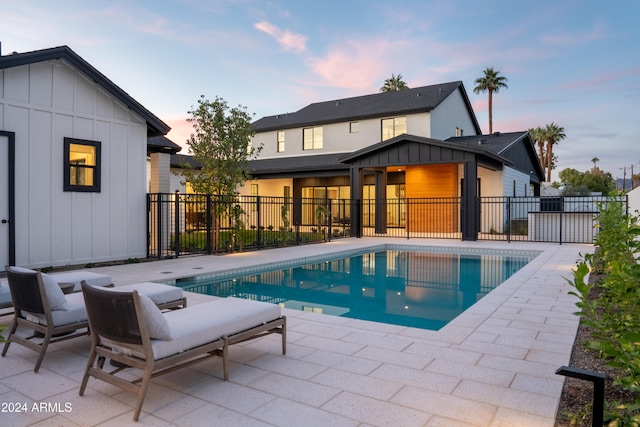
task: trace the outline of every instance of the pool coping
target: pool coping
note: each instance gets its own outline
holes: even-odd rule
[[[172,285],[176,285],[181,281],[189,280],[195,282],[213,280],[222,280],[230,278],[281,269],[299,267],[304,265],[337,260],[368,253],[389,250],[394,250],[431,253],[440,253],[470,255],[505,255],[535,258],[543,252],[538,250],[520,250],[516,249],[510,250],[506,249],[502,250],[465,247],[460,248],[441,246],[424,246],[404,244],[387,243],[374,245],[354,250],[345,250],[322,255],[306,256],[276,263],[265,263],[237,269],[228,269],[213,273],[195,274],[197,275],[169,279],[161,283]]]

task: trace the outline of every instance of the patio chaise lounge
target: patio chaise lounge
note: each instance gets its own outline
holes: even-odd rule
[[[111,276],[82,270],[77,271],[71,271],[59,273],[55,273],[50,275],[57,283],[72,284],[74,285],[72,291],[75,292],[79,292],[81,281],[84,280],[92,286],[100,286],[104,287],[113,286]],[[0,309],[11,308],[13,304],[12,303],[11,295],[8,284],[4,281],[0,279]],[[3,314],[12,314],[10,311]],[[15,267],[19,270],[21,268]]]
[[[82,284],[90,324],[92,343],[89,358],[79,393],[83,396],[90,375],[138,395],[133,417],[134,421],[138,420],[148,387],[152,378],[192,364],[213,356],[222,356],[224,381],[228,380],[228,351],[230,345],[278,332],[282,337],[282,353],[286,354],[286,319],[278,305],[235,298],[224,298],[179,310],[163,313],[144,295],[137,292],[112,292]],[[141,370],[143,375],[132,380],[131,375],[117,375],[129,367]],[[104,367],[105,358],[110,358],[122,367],[108,371]]]
[[[44,274],[30,269],[5,266],[14,312],[14,317],[1,356],[5,356],[11,343],[14,342],[39,353],[33,372],[38,372],[49,344],[81,336],[87,335],[89,324],[82,293],[78,292],[65,295],[53,275]],[[153,283],[140,283],[117,288],[127,290],[137,289],[146,295],[161,308],[171,308],[186,307],[186,301],[181,288]],[[103,275],[87,275],[88,279],[96,279],[100,276],[107,277],[110,283],[111,277]],[[30,336],[23,331],[18,331],[19,325],[32,332]],[[108,288],[112,293],[116,288]]]

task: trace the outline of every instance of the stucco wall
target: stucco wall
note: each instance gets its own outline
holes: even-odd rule
[[[0,129],[16,133],[16,264],[35,267],[84,263],[146,256],[146,126],[145,122],[64,61],[56,60],[0,70]],[[63,192],[63,140],[65,136],[101,142],[101,191],[97,193]]]
[[[633,190],[628,192],[628,196],[629,212],[632,215],[638,215],[638,212],[640,212],[640,187],[638,187]]]
[[[444,140],[450,137],[456,136],[456,127],[463,131],[463,135],[458,136],[468,136],[476,134],[472,119],[469,115],[462,95],[458,89],[443,101],[432,111],[431,124],[431,138]]]
[[[259,158],[264,159],[269,158],[338,153],[349,153],[380,142],[381,138],[381,118],[359,120],[358,132],[350,133],[350,121],[338,123],[322,125],[323,131],[323,148],[314,150],[303,150],[303,128],[285,129],[285,152],[277,152],[277,131],[262,132],[255,135],[252,142],[255,147],[262,145],[262,149]],[[405,115],[397,115],[407,117],[407,133],[418,136],[431,137],[430,113],[425,113]]]

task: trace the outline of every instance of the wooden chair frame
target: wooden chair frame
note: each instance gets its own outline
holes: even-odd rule
[[[138,291],[115,293],[88,286],[83,282],[82,288],[92,333],[91,338],[91,349],[79,393],[81,397],[85,392],[89,377],[93,377],[138,395],[134,411],[133,420],[138,421],[142,407],[151,379],[188,366],[214,356],[223,357],[224,380],[228,381],[228,349],[230,345],[267,335],[273,333],[281,333],[283,354],[286,354],[286,316],[262,325],[228,336],[222,337],[216,340],[158,360],[154,358],[151,340],[142,311]],[[116,376],[127,368],[136,368],[142,371],[142,375],[132,380]],[[104,363],[107,358],[117,362],[118,368],[107,371]]]
[[[40,272],[31,273],[14,271],[11,267],[5,266],[14,308],[14,317],[1,356],[5,356],[11,343],[17,343],[38,353],[38,357],[35,365],[34,372],[38,372],[47,350],[50,344],[86,335],[88,334],[88,320],[59,326],[55,325],[47,299],[44,286]],[[24,337],[15,333],[19,326],[23,326],[34,331],[31,336]],[[34,318],[30,313],[45,315],[46,326],[41,324],[38,318]],[[41,333],[40,337],[35,333]]]

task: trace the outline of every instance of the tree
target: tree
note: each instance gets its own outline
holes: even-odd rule
[[[594,166],[593,165],[593,170],[591,171],[595,172],[597,168],[597,162],[601,160],[600,159],[596,157],[593,157],[591,161],[593,162]]]
[[[198,102],[198,106],[188,112],[190,116],[187,120],[192,126],[194,131],[186,141],[193,158],[201,167],[196,169],[186,164],[183,169],[184,176],[196,193],[216,195],[236,195],[238,186],[242,185],[250,176],[247,167],[248,161],[256,157],[260,151],[262,147],[251,147],[251,139],[254,133],[251,127],[251,117],[246,111],[246,107],[229,108],[227,103],[224,99],[217,97],[211,102],[202,95]]]
[[[478,94],[481,92],[488,92],[488,104],[489,126],[489,134],[493,133],[492,114],[492,102],[493,92],[498,93],[501,88],[508,88],[507,83],[506,85],[507,78],[503,76],[499,76],[500,71],[495,71],[492,66],[484,70],[484,74],[482,77],[475,79],[475,84],[474,93]]]
[[[410,89],[402,79],[401,73],[396,76],[392,73],[391,78],[385,80],[384,85],[380,88],[379,92],[389,92],[396,91],[404,89]]]
[[[196,169],[188,164],[183,164],[183,174],[186,180],[196,193],[217,196],[212,214],[214,226],[212,246],[216,248],[219,241],[219,221],[221,215],[226,214],[231,220],[234,227],[242,224],[241,218],[242,212],[238,211],[239,204],[235,202],[238,194],[237,190],[250,176],[248,169],[248,162],[257,156],[262,147],[251,147],[251,139],[254,134],[251,124],[251,117],[246,111],[246,107],[241,106],[230,108],[225,100],[216,96],[215,101],[210,101],[202,95],[198,101],[198,106],[188,112],[190,116],[187,120],[192,126],[194,131],[186,141],[193,159],[200,167]]]
[[[546,147],[547,176],[547,181],[550,182],[551,180],[551,172],[554,167],[553,160],[553,145],[566,138],[566,136],[564,132],[564,128],[559,126],[553,122],[547,125],[544,129],[544,135],[547,142]]]
[[[544,129],[540,127],[535,127],[537,128],[532,128],[528,130],[529,133],[533,141],[537,144],[539,153],[539,160],[542,170],[544,176],[546,167],[546,160],[544,146],[546,141],[544,133]]]
[[[566,196],[579,195],[587,195],[593,192],[599,192],[605,195],[610,194],[615,188],[615,184],[613,178],[610,173],[599,170],[582,172],[572,168],[566,168],[559,172],[560,185],[563,189],[562,194]]]

